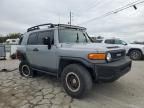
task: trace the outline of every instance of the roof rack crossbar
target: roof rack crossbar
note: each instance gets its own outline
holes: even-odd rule
[[[87,28],[84,27],[76,26],[64,24],[58,24],[59,27],[63,27],[72,28],[84,30]]]
[[[35,30],[39,30],[41,26],[50,26],[50,28],[53,28],[54,26],[54,24],[50,23],[46,24],[43,24],[35,26],[32,27],[27,29],[27,33],[28,32]]]

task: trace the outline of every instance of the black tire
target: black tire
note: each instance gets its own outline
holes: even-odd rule
[[[129,55],[132,60],[141,60],[142,58],[142,52],[139,50],[134,50],[130,51]]]
[[[87,93],[90,89],[91,91],[92,85],[92,79],[87,69],[82,66],[83,65],[75,64],[71,64],[67,66],[66,66],[63,71],[62,74],[61,78],[62,80],[63,86],[68,95],[70,95],[70,96],[75,98],[79,98],[83,97],[83,94],[84,96],[86,92]]]
[[[20,65],[19,66],[19,71],[21,76],[28,78],[34,77],[34,72],[31,68],[27,61],[21,61]]]

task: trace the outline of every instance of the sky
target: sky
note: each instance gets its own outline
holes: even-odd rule
[[[62,23],[67,24],[69,21],[69,13],[71,10],[72,14],[72,24],[86,27],[89,35],[94,36],[114,37],[118,37],[124,39],[128,41],[137,40],[144,41],[144,3],[137,5],[136,5],[138,9],[136,10],[132,7],[115,14],[92,21],[91,22],[83,23],[84,22],[93,18],[98,17],[108,12],[109,12],[126,5],[137,0],[0,0],[0,34],[1,34],[5,35],[10,33],[17,32],[23,33],[26,32],[27,28],[40,24],[47,23]],[[142,1],[144,0],[140,0],[138,1]]]

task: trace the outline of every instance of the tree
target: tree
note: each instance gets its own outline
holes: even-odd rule
[[[20,38],[22,34],[20,33],[11,33],[6,36],[4,36],[0,35],[0,43],[4,43],[7,39],[15,39]]]
[[[13,39],[20,38],[21,34],[22,33],[11,33],[6,36],[6,37],[10,39]]]

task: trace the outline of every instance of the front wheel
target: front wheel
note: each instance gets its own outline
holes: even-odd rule
[[[140,50],[134,50],[130,51],[130,54],[129,55],[132,60],[141,60],[142,58],[142,54]]]
[[[87,92],[92,88],[92,79],[87,69],[82,66],[83,65],[75,64],[71,64],[67,66],[66,66],[63,71],[62,74],[61,79],[62,77],[62,80],[63,86],[66,92],[71,96],[76,98],[80,98]]]

